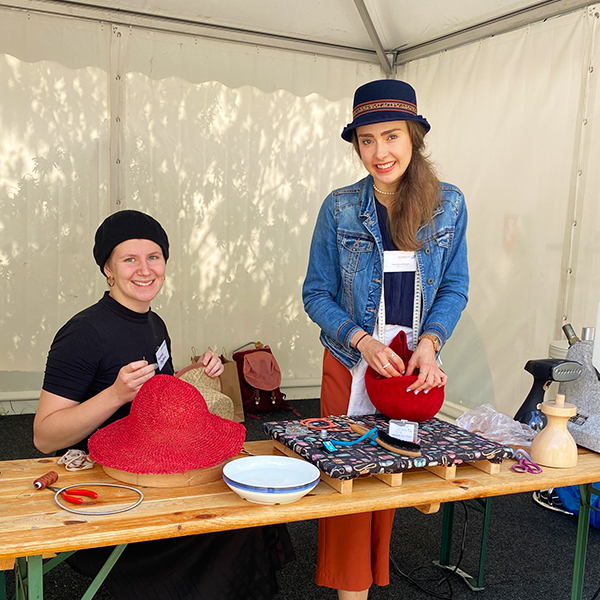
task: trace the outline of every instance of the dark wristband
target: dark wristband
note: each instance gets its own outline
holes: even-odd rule
[[[355,345],[355,348],[360,351],[358,347],[361,341],[366,337],[370,335],[371,334],[365,333],[358,339],[358,340]]]

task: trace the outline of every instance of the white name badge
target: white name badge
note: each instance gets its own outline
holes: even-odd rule
[[[384,272],[387,273],[408,272],[412,272],[416,271],[416,256],[414,251],[384,251]]]
[[[162,369],[169,358],[169,354],[166,342],[166,339],[158,349],[156,353],[156,357],[158,365],[159,370],[163,370]]]

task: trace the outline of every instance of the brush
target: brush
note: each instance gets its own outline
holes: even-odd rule
[[[415,443],[403,441],[393,437],[386,433],[378,429],[375,440],[380,446],[393,453],[399,454],[412,457],[421,457],[420,445]],[[350,423],[351,429],[355,432],[361,434],[367,433],[369,429],[356,423]]]

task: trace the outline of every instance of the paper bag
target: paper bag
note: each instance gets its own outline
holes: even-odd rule
[[[220,376],[222,384],[222,393],[229,397],[233,401],[234,409],[234,416],[233,420],[237,422],[243,422],[245,419],[237,367],[236,362],[228,359],[223,352],[220,357],[224,367],[224,371]]]

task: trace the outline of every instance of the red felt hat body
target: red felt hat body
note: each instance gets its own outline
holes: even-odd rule
[[[421,393],[416,395],[412,392],[406,391],[409,386],[416,381],[419,373],[418,369],[414,371],[413,375],[388,378],[383,377],[372,368],[368,367],[365,376],[365,382],[367,393],[374,407],[382,414],[391,419],[404,419],[412,421],[421,422],[433,417],[440,409],[444,400],[444,387],[438,388],[433,388],[426,394]],[[408,347],[405,332],[401,330],[398,335],[393,339],[389,346],[403,361],[406,365],[413,353]]]
[[[99,430],[90,437],[88,444],[90,457],[101,465],[132,473],[145,474],[171,474],[215,466],[224,460],[238,454],[242,447],[245,437],[245,426],[210,413],[203,397],[196,387],[174,376],[158,374],[154,376],[142,386],[133,401],[129,415]]]

